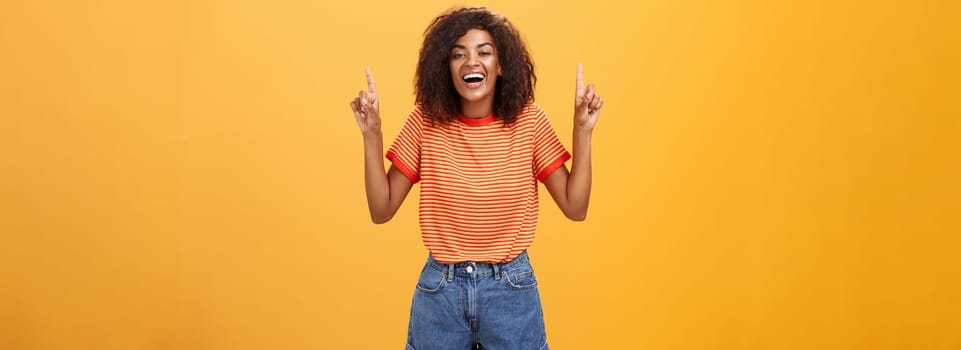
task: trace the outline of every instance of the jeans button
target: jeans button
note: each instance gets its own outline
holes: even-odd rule
[[[467,273],[472,273],[473,271],[473,266],[469,265],[468,264],[465,269]]]

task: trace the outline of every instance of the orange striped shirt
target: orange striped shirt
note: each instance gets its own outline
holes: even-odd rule
[[[446,263],[470,261],[507,262],[522,253],[533,242],[538,216],[538,195],[537,180],[542,181],[571,157],[559,140],[545,113],[538,105],[530,104],[520,114],[513,125],[505,128],[502,121],[492,115],[478,119],[462,117],[447,125],[436,123],[432,126],[428,116],[417,107],[412,112],[385,156],[414,183],[421,182],[419,216],[423,241],[436,260]]]

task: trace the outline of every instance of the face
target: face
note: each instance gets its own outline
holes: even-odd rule
[[[492,105],[497,78],[502,73],[493,39],[487,31],[478,29],[471,29],[457,40],[450,52],[450,67],[453,83],[460,96],[463,104],[486,103]]]

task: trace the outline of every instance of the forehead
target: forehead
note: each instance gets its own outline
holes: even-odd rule
[[[489,32],[485,30],[479,29],[470,29],[462,36],[455,42],[455,45],[463,46],[468,48],[472,48],[484,43],[494,44],[494,41]]]

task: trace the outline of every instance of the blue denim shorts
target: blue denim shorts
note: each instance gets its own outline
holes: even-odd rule
[[[412,302],[406,350],[467,350],[474,349],[497,350],[548,350],[542,308],[537,287],[537,282],[526,251],[508,263],[465,262],[454,264],[444,264],[429,256],[417,282]]]

